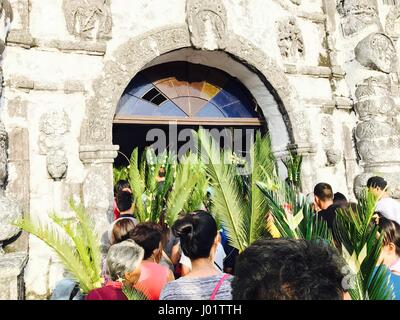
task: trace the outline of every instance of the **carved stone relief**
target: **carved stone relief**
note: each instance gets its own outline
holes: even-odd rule
[[[394,6],[390,8],[388,13],[386,17],[385,30],[385,31],[390,37],[394,38],[398,38],[400,35],[400,6]]]
[[[382,33],[372,33],[359,42],[355,49],[355,53],[356,59],[361,65],[370,69],[388,73],[395,71],[397,60],[396,50],[391,39],[386,35]]]
[[[54,180],[60,180],[65,177],[68,167],[68,163],[65,151],[65,139],[70,129],[70,120],[65,112],[66,111],[55,111],[57,110],[46,113],[42,116],[40,120],[39,148],[41,153],[46,155],[47,171]]]
[[[327,161],[327,165],[330,166],[335,166],[341,161],[342,157],[342,153],[339,149],[331,148],[326,151]]]
[[[5,47],[5,40],[10,28],[10,25],[13,19],[13,12],[10,3],[6,0],[0,0],[0,54],[4,53]]]
[[[342,29],[344,36],[350,36],[359,31],[370,25],[375,24],[381,28],[381,26],[378,14],[378,8],[376,0],[339,0],[337,4],[337,10],[342,18]]]
[[[278,22],[278,44],[282,57],[287,60],[295,60],[299,58],[304,58],[305,52],[304,43],[300,28],[298,26],[294,17],[292,17],[285,20]]]
[[[355,130],[355,136],[358,153],[362,160],[365,172],[357,177],[355,181],[355,193],[359,192],[366,181],[364,177],[369,177],[373,175],[381,175],[385,177],[384,171],[379,173],[375,169],[370,166],[378,166],[384,168],[398,163],[398,156],[400,153],[400,128],[394,117],[399,113],[390,92],[390,77],[370,77],[357,86],[355,94],[357,99],[355,108],[360,120]],[[400,184],[397,182],[393,181],[395,188]]]
[[[107,40],[111,38],[112,26],[112,18],[110,6],[110,0],[63,0],[63,7],[67,28],[69,33],[78,37],[84,40]]]
[[[189,29],[191,42],[195,48],[206,50],[210,50],[225,49],[225,42],[227,35],[227,15],[225,7],[221,0],[188,0],[186,5],[187,17],[187,21]]]

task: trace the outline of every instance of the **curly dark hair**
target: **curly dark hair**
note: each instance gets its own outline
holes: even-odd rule
[[[343,278],[342,269],[346,265],[338,251],[333,247],[321,241],[312,241],[288,239],[263,239],[255,242],[237,257],[235,275],[232,284],[232,294],[234,300],[342,300],[344,291],[341,284]]]

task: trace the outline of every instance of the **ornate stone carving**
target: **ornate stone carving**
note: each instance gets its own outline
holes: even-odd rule
[[[6,240],[10,239],[15,236],[20,232],[19,228],[14,226],[13,223],[14,221],[22,216],[22,212],[18,205],[13,201],[6,197],[3,190],[1,190],[0,195],[0,222],[1,220],[0,227],[0,254],[1,252],[1,243]]]
[[[68,167],[68,163],[65,152],[65,139],[70,129],[70,120],[64,110],[60,111],[54,110],[43,115],[40,120],[40,124],[39,147],[41,154],[45,154],[46,156],[47,169],[51,177],[55,180],[60,180],[65,177]]]
[[[300,28],[298,26],[294,17],[292,17],[285,20],[278,22],[278,45],[280,49],[281,54],[284,59],[291,60],[295,60],[299,58],[304,58],[305,52],[304,43]]]
[[[378,174],[375,167],[393,166],[398,163],[400,151],[400,128],[396,121],[395,116],[399,113],[390,92],[390,81],[388,77],[371,77],[358,84],[355,94],[357,101],[355,107],[357,113],[361,121],[357,126],[355,130],[355,136],[358,154],[366,171],[355,179],[355,192],[358,194],[366,182],[365,177],[369,177]],[[393,181],[393,185],[396,189],[400,185],[397,181]]]
[[[47,168],[48,172],[53,179],[57,181],[62,179],[64,178],[67,171],[68,165],[68,161],[66,157],[65,151],[61,149],[57,149],[49,152],[46,158]]]
[[[194,47],[200,49],[210,50],[225,49],[225,42],[227,35],[227,15],[225,7],[221,0],[187,0],[186,10],[187,12],[187,21],[189,29],[191,42]]]
[[[110,0],[63,0],[63,8],[68,32],[84,40],[107,40],[111,38],[112,24],[112,17],[110,7]]]
[[[353,35],[355,33],[360,31],[366,27],[370,25],[375,24],[381,27],[381,26],[378,14],[378,8],[376,0],[339,0],[337,6],[337,12],[341,15],[342,19],[342,30],[344,35],[347,36]]]
[[[342,153],[340,150],[332,148],[327,150],[326,153],[328,163],[326,164],[329,166],[333,166],[337,165],[340,161],[342,157]]]
[[[302,4],[301,3],[301,0],[290,0],[293,4],[298,5]]]
[[[383,33],[372,33],[359,42],[355,49],[356,60],[362,65],[373,70],[383,71],[381,72],[389,73],[394,71],[396,67],[397,59],[396,50],[391,39]]]
[[[10,28],[10,25],[13,19],[13,13],[12,8],[8,0],[0,0],[0,54],[4,53],[5,47],[5,41]]]
[[[394,6],[390,8],[388,13],[386,17],[385,30],[386,34],[393,38],[398,38],[400,35],[400,6]]]

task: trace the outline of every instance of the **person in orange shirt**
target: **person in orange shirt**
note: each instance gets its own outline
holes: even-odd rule
[[[148,222],[137,224],[130,235],[130,239],[134,240],[136,243],[144,249],[144,258],[141,264],[141,272],[140,277],[135,287],[146,295],[149,300],[159,300],[160,293],[166,283],[175,279],[172,271],[167,267],[160,264],[163,250],[162,245],[162,227],[156,223]]]

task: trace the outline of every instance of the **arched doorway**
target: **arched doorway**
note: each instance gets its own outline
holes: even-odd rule
[[[139,152],[143,151],[145,147],[154,144],[154,132],[163,133],[165,138],[164,142],[157,141],[162,149],[175,150],[179,155],[179,150],[191,139],[190,135],[181,134],[188,129],[196,129],[200,126],[210,129],[215,138],[220,140],[221,148],[228,144],[238,155],[244,157],[248,154],[251,141],[256,131],[266,132],[266,125],[259,105],[246,87],[236,78],[217,68],[185,61],[175,61],[160,64],[144,69],[135,76],[125,90],[119,102],[113,122],[113,143],[120,146],[120,154],[115,160],[115,167],[127,165],[127,159],[135,147],[139,147]]]

